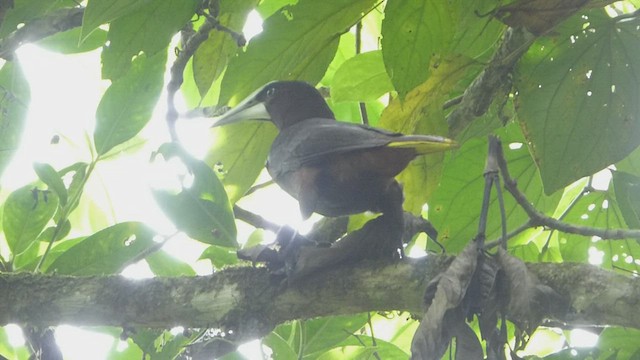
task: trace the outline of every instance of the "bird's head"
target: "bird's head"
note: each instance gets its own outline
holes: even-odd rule
[[[212,126],[217,126],[247,120],[263,120],[272,121],[279,130],[303,120],[311,118],[324,118],[335,119],[334,115],[317,89],[307,83],[299,81],[275,81],[267,84],[250,95],[236,106],[218,118]]]

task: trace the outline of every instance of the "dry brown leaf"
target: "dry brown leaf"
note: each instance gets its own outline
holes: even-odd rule
[[[460,306],[476,269],[478,254],[477,242],[473,241],[457,256],[446,271],[430,282],[425,298],[428,308],[414,336],[411,347],[412,359],[440,359],[444,353],[451,339],[456,333],[456,329],[466,325],[464,312]],[[469,345],[470,349],[474,349],[473,345]],[[461,335],[465,335],[462,330]]]

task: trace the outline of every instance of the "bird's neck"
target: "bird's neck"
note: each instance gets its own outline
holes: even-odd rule
[[[335,119],[335,115],[334,114],[324,100],[325,99],[320,99],[320,101],[306,102],[302,103],[298,102],[286,109],[282,109],[283,111],[279,114],[272,116],[272,120],[279,130],[281,130],[287,127],[308,119],[314,118]]]

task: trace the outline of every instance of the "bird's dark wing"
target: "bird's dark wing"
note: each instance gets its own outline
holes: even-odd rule
[[[405,135],[363,125],[341,122],[330,119],[311,118],[283,129],[274,142],[270,155],[270,168],[277,173],[282,173],[297,169],[303,166],[313,165],[333,156],[363,150],[385,147],[410,148],[415,150],[416,155],[436,151],[430,147],[439,146],[437,141],[446,139],[434,136],[410,135]],[[451,147],[450,141],[442,144],[446,148]]]

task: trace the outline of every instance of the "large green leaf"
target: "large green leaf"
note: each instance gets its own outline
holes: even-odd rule
[[[122,16],[132,13],[144,5],[150,2],[152,0],[90,0],[87,3],[83,17],[83,23],[81,29],[81,41],[85,41],[91,33],[101,25],[112,21]]]
[[[560,233],[559,238],[559,246],[564,262],[590,262],[609,269],[614,268],[625,269],[630,272],[640,270],[639,266],[633,261],[640,258],[640,245],[635,239],[609,240],[603,240],[593,237],[574,234],[568,234]],[[584,226],[606,229],[621,228],[627,228],[624,217],[613,194],[613,188],[606,191],[598,191],[587,194],[577,201],[563,220],[568,223]]]
[[[460,148],[447,157],[441,182],[429,202],[429,218],[439,232],[439,241],[450,251],[455,253],[459,251],[476,235],[485,182],[483,175],[487,152],[487,139],[473,139],[468,141]],[[553,212],[561,196],[560,192],[549,197],[544,195],[538,171],[527,150],[523,145],[525,141],[516,124],[510,124],[508,127],[497,132],[501,137],[511,176],[517,181],[519,189],[524,192],[535,208],[543,212]],[[510,195],[504,194],[508,231],[516,229],[527,221],[528,217]],[[486,233],[488,239],[496,239],[500,234],[500,216],[495,195],[492,198]],[[510,149],[509,144],[520,144],[519,148]]]
[[[81,28],[76,28],[66,31],[60,32],[41,40],[36,43],[39,46],[47,49],[65,54],[72,54],[86,52],[96,49],[104,45],[107,39],[107,32],[103,30],[99,29],[91,33],[84,41],[80,42],[80,36]]]
[[[10,0],[11,8],[2,18],[0,24],[0,38],[4,38],[10,33],[18,29],[21,25],[26,23],[31,20],[41,17],[63,7],[74,7],[78,4],[73,0],[54,0],[44,2],[40,0]]]
[[[209,150],[205,157],[205,162],[211,167],[220,168],[221,179],[227,191],[229,199],[232,204],[238,201],[254,183],[266,163],[268,152],[277,133],[277,129],[271,123],[259,122],[249,122],[229,125],[212,129],[216,141]]]
[[[626,223],[631,228],[640,228],[640,178],[630,174],[618,171],[614,171],[613,174],[613,186],[615,193],[616,199]]]
[[[131,70],[123,77],[115,81],[107,90],[101,100],[96,112],[96,126],[94,134],[95,147],[99,155],[103,155],[116,146],[134,137],[147,123],[151,116],[162,89],[167,54],[163,51],[151,57],[144,55],[138,56],[133,62]]]
[[[334,76],[331,88],[331,95],[332,101],[374,101],[384,94],[393,90],[393,86],[385,70],[381,51],[373,51],[359,54],[347,60],[339,67]]]
[[[48,273],[54,272],[59,274],[76,275],[100,275],[117,273],[157,244],[153,239],[156,234],[152,229],[140,222],[123,222],[102,230],[88,237],[63,253],[46,269]]]
[[[614,359],[618,360],[627,359],[636,359],[640,358],[640,351],[637,346],[640,342],[640,330],[627,328],[610,327],[603,330],[598,339],[598,347],[602,352],[599,359]]]
[[[235,220],[227,195],[220,181],[209,166],[203,162],[192,157],[176,144],[163,144],[159,152],[166,159],[177,157],[185,164],[193,176],[193,184],[177,193],[166,190],[154,190],[154,197],[164,212],[173,222],[179,230],[183,231],[192,238],[209,244],[230,247],[237,247]]]
[[[22,133],[30,100],[30,91],[29,86],[20,66],[18,60],[5,62],[0,72],[0,175],[2,174],[18,147]]]
[[[635,18],[619,21],[609,18],[602,9],[575,16],[555,30],[557,35],[541,39],[531,47],[518,66],[516,80],[518,90],[517,109],[527,139],[542,177],[546,193],[550,194],[579,178],[593,173],[624,158],[640,144],[640,26],[640,19]]]
[[[447,128],[442,107],[445,98],[465,72],[468,67],[468,60],[458,57],[443,62],[425,82],[409,92],[403,102],[398,98],[393,99],[387,108],[383,111],[380,121],[379,126],[390,130],[407,134],[421,134],[446,135]],[[438,185],[442,171],[442,164],[443,154],[433,154],[426,156],[422,156],[414,160],[397,178],[403,185],[405,197],[404,208],[408,211],[419,214],[424,204]]]
[[[385,17],[382,24],[382,51],[386,68],[390,78],[402,99],[409,91],[425,81],[428,75],[431,58],[433,54],[442,54],[449,45],[457,25],[454,17],[456,2],[450,2],[415,0],[388,0],[385,9]]]
[[[110,24],[108,36],[109,44],[102,52],[102,74],[103,78],[115,80],[125,75],[131,66],[132,58],[136,57],[143,51],[149,58],[160,52],[164,52],[171,39],[193,15],[197,4],[197,0],[185,0],[181,1],[153,1],[145,2],[134,11],[117,18]]]
[[[215,29],[209,33],[208,38],[199,46],[194,55],[192,64],[194,77],[201,97],[204,97],[213,83],[222,73],[226,67],[229,58],[237,53],[239,46],[229,33]],[[258,0],[224,0],[219,3],[220,6],[218,20],[220,24],[235,31],[240,32],[250,10],[257,4]]]
[[[297,354],[297,358],[302,358],[313,359],[339,344],[346,339],[350,337],[365,325],[368,319],[367,314],[360,314],[356,315],[325,317],[311,320],[295,322],[288,324],[279,325],[271,334],[264,338],[263,343],[269,346],[281,356],[289,354]]]
[[[296,5],[286,7],[284,11],[277,12],[264,21],[262,33],[251,39],[245,51],[232,60],[223,79],[220,103],[234,104],[260,86],[272,80],[297,79],[316,84],[320,80],[334,56],[340,36],[361,18],[362,14],[370,10],[377,2],[373,0],[329,0],[320,2],[313,0],[300,0]]]
[[[8,197],[4,204],[3,217],[2,222],[5,235],[9,248],[13,255],[20,254],[28,248],[37,240],[38,236],[44,229],[47,224],[52,218],[58,206],[58,198],[53,194],[46,193],[36,189],[33,185],[27,185],[12,192]]]

